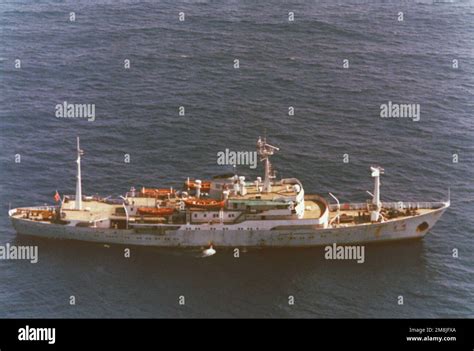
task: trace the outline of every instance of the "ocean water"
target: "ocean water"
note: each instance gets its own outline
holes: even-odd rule
[[[474,2],[439,3],[410,1],[327,1],[182,1],[1,1],[0,15],[0,243],[39,245],[39,263],[0,260],[0,317],[396,317],[474,317],[474,157],[474,44]],[[50,203],[57,188],[61,194],[75,192],[75,136],[80,136],[85,155],[82,164],[84,193],[121,195],[132,186],[179,186],[187,176],[205,178],[222,170],[216,165],[216,153],[225,149],[254,151],[257,136],[264,134],[282,150],[272,159],[280,176],[300,178],[307,193],[334,193],[343,201],[365,201],[372,186],[369,169],[372,164],[383,165],[382,200],[444,201],[450,187],[452,205],[423,241],[366,246],[366,263],[324,260],[324,249],[250,249],[234,259],[232,250],[217,249],[217,255],[199,259],[200,250],[133,248],[131,258],[124,259],[122,246],[35,239],[16,235],[7,217],[7,208]],[[96,104],[96,120],[55,118],[55,106],[64,102]],[[421,120],[380,118],[380,106],[386,102],[420,104]],[[252,177],[263,171],[239,167],[237,172]],[[69,296],[76,296],[76,306],[69,305]],[[178,305],[178,296],[185,296],[185,306]],[[185,116],[178,115],[179,106],[185,106]],[[287,20],[290,11],[296,15],[293,23]],[[123,69],[126,58],[132,63],[130,69]],[[295,115],[288,116],[289,105],[295,108]],[[185,21],[178,21],[179,12],[185,12]],[[124,163],[124,154],[130,154],[131,163]],[[288,305],[289,295],[294,296],[295,305]],[[349,154],[349,163],[343,163],[343,154]],[[398,305],[398,296],[404,296],[404,305]],[[349,60],[349,68],[343,69],[344,59]],[[459,162],[453,163],[453,154],[458,154]],[[458,249],[459,257],[453,258],[453,249]],[[14,67],[17,59],[21,60],[21,68]]]

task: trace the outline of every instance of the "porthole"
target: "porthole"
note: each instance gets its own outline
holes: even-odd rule
[[[417,226],[417,232],[421,232],[425,231],[429,228],[429,224],[427,222],[423,222]]]

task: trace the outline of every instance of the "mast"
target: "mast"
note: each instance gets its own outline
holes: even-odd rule
[[[380,216],[381,207],[380,194],[380,175],[384,173],[384,172],[383,168],[379,167],[371,167],[372,174],[371,175],[374,179],[374,192],[372,202],[373,206],[373,210],[371,212],[371,221],[378,221]]]
[[[83,150],[80,149],[80,141],[78,136],[77,138],[77,169],[76,186],[75,207],[76,210],[82,210],[82,194],[81,175],[81,155],[83,155]]]
[[[266,143],[266,137],[263,138],[259,137],[257,144],[257,152],[261,157],[261,161],[265,161],[265,172],[263,186],[263,193],[267,193],[271,192],[271,181],[274,177],[269,157],[273,155],[274,151],[278,151],[279,148]]]

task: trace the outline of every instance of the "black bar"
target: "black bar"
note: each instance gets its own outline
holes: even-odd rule
[[[242,349],[254,349],[257,344],[263,344],[267,350],[272,344],[280,348],[283,342],[291,342],[291,350],[296,350],[296,344],[313,349],[334,349],[341,347],[352,349],[363,347],[376,347],[380,349],[388,347],[399,349],[460,350],[474,350],[473,320],[449,319],[418,319],[414,320],[402,319],[337,319],[259,320],[255,319],[247,320],[157,319],[1,319],[0,324],[0,351],[14,350],[63,349],[79,348],[90,349],[101,344],[106,344],[109,349],[113,347],[134,349],[143,348],[158,350],[182,348],[186,342],[192,347],[210,345],[225,347],[237,346]],[[52,334],[42,333],[44,341],[19,340],[20,329],[25,327],[34,328],[55,328],[54,343],[50,343]],[[33,337],[41,336],[41,333],[32,333]]]

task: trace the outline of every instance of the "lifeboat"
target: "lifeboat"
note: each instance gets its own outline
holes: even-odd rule
[[[167,207],[159,208],[141,207],[137,209],[137,210],[140,215],[144,215],[163,216],[168,216],[173,214],[175,210],[174,208],[165,208]]]
[[[204,192],[209,192],[211,187],[211,182],[209,181],[202,181],[201,187],[201,191]],[[188,180],[186,181],[185,182],[185,187],[191,189],[196,189],[196,184],[195,180]]]
[[[188,199],[184,201],[187,207],[191,207],[207,209],[219,209],[224,208],[225,204],[225,200],[219,201],[212,199]]]
[[[166,188],[147,188],[143,187],[140,193],[142,196],[147,197],[151,197],[158,198],[169,197],[167,196],[172,195],[176,194],[174,189]]]

